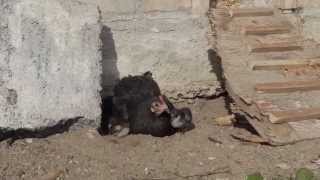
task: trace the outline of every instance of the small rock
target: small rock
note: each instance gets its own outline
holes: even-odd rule
[[[230,126],[234,123],[235,119],[235,117],[232,113],[232,115],[221,117],[214,119],[215,123],[220,126]]]
[[[161,31],[155,27],[151,28],[150,30],[155,33],[159,33]]]
[[[203,162],[199,162],[199,165],[202,166],[205,164]]]
[[[275,166],[281,169],[287,170],[291,168],[290,167],[288,164],[284,163],[279,163],[281,164],[278,164]]]
[[[89,171],[89,169],[85,168],[83,171],[86,173],[90,172]]]
[[[145,175],[149,175],[149,170],[150,169],[146,168],[144,170]]]
[[[207,159],[211,161],[216,159],[216,157],[207,157],[209,158]]]
[[[192,99],[188,99],[187,102],[189,104],[195,104],[195,100]]]
[[[44,177],[42,177],[38,179],[49,180],[54,180],[59,179],[60,176],[63,175],[64,172],[61,170],[54,170],[56,171],[52,171],[43,176]]]
[[[29,138],[28,137],[25,141],[30,144],[33,143],[33,139]]]
[[[89,139],[94,139],[95,137],[92,133],[88,132],[86,134]]]

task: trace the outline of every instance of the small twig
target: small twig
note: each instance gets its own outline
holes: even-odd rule
[[[182,175],[177,172],[173,173],[175,177],[166,177],[160,178],[162,177],[154,178],[133,178],[133,180],[176,180],[178,178],[186,179],[190,178],[199,177],[207,177],[212,175],[219,174],[231,173],[231,171],[229,167],[222,167],[206,172],[197,174],[187,175]]]
[[[222,144],[223,144],[223,142],[216,139],[212,137],[208,137],[208,140],[215,143]]]
[[[174,174],[178,177],[185,179],[196,177],[205,177],[213,175],[218,174],[230,173],[231,172],[229,167],[221,167],[219,168],[218,168],[214,170],[198,174],[188,175],[179,175],[178,173]]]
[[[142,179],[138,178],[134,178],[131,180],[173,180],[177,178],[175,177],[166,177],[164,178],[140,178]]]

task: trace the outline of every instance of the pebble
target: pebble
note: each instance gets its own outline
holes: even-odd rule
[[[207,159],[211,161],[216,159],[216,157],[207,157],[209,158]]]
[[[86,134],[89,139],[94,139],[95,137],[92,133],[88,132]]]
[[[149,175],[149,170],[150,169],[146,168],[144,170],[145,175]]]
[[[288,164],[284,163],[279,163],[281,164],[278,164],[275,166],[281,169],[287,170],[291,168],[290,167]]]
[[[89,129],[86,134],[88,138],[93,139],[98,135],[98,132],[97,131],[93,129]]]
[[[33,143],[33,139],[29,138],[28,137],[25,141],[30,144]]]
[[[150,30],[155,33],[159,33],[161,31],[155,27],[151,28]]]
[[[195,101],[192,99],[188,99],[187,103],[190,104],[195,104]]]

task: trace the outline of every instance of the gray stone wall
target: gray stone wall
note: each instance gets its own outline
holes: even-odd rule
[[[0,127],[5,128],[9,127],[14,129],[23,128],[36,128],[54,125],[61,120],[74,118],[82,116],[88,119],[99,120],[101,112],[100,107],[100,79],[101,69],[100,64],[101,56],[99,50],[101,44],[99,39],[100,29],[98,12],[96,6],[85,4],[75,0],[0,0],[0,7],[0,118]]]
[[[129,75],[141,74],[146,71],[152,71],[155,78],[160,85],[164,93],[172,97],[177,97],[192,98],[198,96],[210,96],[214,94],[219,84],[215,75],[212,71],[212,67],[208,58],[207,50],[210,48],[207,40],[208,20],[205,14],[209,7],[209,0],[123,0],[115,1],[111,0],[103,1],[89,1],[96,4],[100,9],[102,13],[102,21],[107,34],[104,38],[103,42],[103,79],[104,95],[111,95],[112,88],[117,79]]]
[[[104,96],[112,95],[111,91],[115,83],[122,77],[152,71],[155,78],[159,83],[164,93],[172,97],[193,98],[199,96],[213,96],[219,85],[212,66],[216,62],[210,62],[207,51],[210,47],[207,40],[208,20],[205,15],[209,5],[209,0],[66,0],[0,0],[0,128],[27,128],[31,129],[52,126],[63,120],[79,117],[99,121],[101,114],[100,102],[101,104],[100,90]]]

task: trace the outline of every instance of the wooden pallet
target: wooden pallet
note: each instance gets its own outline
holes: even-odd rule
[[[238,112],[243,114],[257,131],[261,137],[271,144],[276,145],[282,145],[309,139],[320,138],[320,95],[320,72],[316,71],[320,64],[320,53],[314,41],[305,41],[298,30],[283,16],[275,10],[268,8],[263,8],[249,9],[230,9],[229,13],[231,20],[224,24],[224,28],[217,29],[217,49],[222,61],[222,66],[226,83],[226,88],[232,98],[238,107]],[[295,74],[286,74],[287,71],[293,69],[304,69],[309,70],[308,67],[314,69],[314,74],[310,75],[306,73],[301,75]]]

